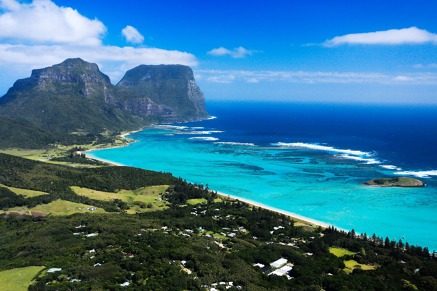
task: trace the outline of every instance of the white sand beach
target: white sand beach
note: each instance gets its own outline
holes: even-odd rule
[[[264,204],[247,199],[220,192],[217,192],[217,194],[225,198],[228,198],[241,201],[248,204],[252,206],[259,207],[265,209],[282,214],[286,215],[292,219],[299,220],[305,222],[306,222],[310,225],[314,225],[319,226],[326,228],[327,228],[332,225],[319,221],[306,217],[300,215],[295,213],[279,209],[274,207],[268,206]]]

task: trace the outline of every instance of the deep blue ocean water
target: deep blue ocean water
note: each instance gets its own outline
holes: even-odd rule
[[[207,106],[208,112],[217,118],[199,122],[151,127],[130,136],[138,141],[126,147],[94,151],[89,155],[125,165],[173,173],[192,182],[206,184],[212,189],[238,197],[248,199],[330,224],[343,229],[380,236],[428,247],[432,250],[437,250],[437,106],[340,105],[326,104],[262,103],[239,103],[209,102]],[[397,176],[418,177],[428,185],[423,188],[374,188],[362,184],[370,178]]]

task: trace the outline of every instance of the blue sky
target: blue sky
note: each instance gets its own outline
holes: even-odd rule
[[[16,79],[29,76],[32,69],[53,65],[69,57],[80,57],[88,61],[97,63],[115,84],[127,70],[141,64],[179,63],[191,66],[207,100],[267,100],[311,102],[406,103],[420,104],[425,103],[437,104],[437,2],[432,0],[364,1],[285,1],[240,1],[236,0],[218,1],[156,1],[110,0],[76,1],[38,0],[30,1],[0,0],[0,95],[6,92]]]

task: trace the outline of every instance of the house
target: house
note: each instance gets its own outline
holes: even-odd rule
[[[284,258],[281,258],[271,263],[270,264],[271,267],[274,268],[279,268],[284,265],[288,262],[288,260]]]
[[[283,276],[285,275],[290,271],[292,270],[292,267],[287,265],[286,265],[268,274],[271,275]]]

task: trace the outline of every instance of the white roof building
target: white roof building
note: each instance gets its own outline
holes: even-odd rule
[[[288,260],[284,258],[281,258],[276,261],[271,263],[270,262],[270,266],[274,268],[279,268],[284,265],[288,262]]]
[[[279,276],[283,276],[287,274],[288,272],[292,270],[292,267],[287,265],[282,267],[281,268],[274,271],[269,274],[270,275],[274,274],[275,275]]]

